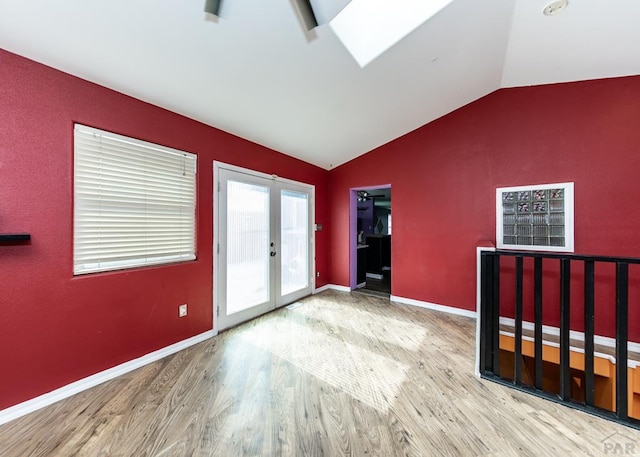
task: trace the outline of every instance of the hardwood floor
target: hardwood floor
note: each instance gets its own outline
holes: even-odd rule
[[[282,309],[225,332],[205,342],[0,427],[0,457],[45,456],[431,456],[598,455],[613,454],[613,445],[630,446],[640,454],[640,432],[474,377],[475,322],[470,319],[402,305],[364,295],[330,291],[305,299],[297,309]]]

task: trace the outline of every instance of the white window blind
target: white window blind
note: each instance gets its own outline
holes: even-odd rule
[[[74,275],[195,259],[195,201],[196,155],[76,124],[74,131]]]

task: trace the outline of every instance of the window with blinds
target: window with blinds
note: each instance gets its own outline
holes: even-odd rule
[[[76,124],[74,131],[74,275],[190,260],[195,259],[196,155]]]

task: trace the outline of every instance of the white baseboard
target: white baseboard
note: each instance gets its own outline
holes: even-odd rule
[[[101,372],[95,374],[24,402],[0,411],[0,425],[4,424],[18,418],[86,390],[170,355],[213,337],[215,333],[211,330],[171,345]]]
[[[441,312],[473,318],[475,319],[477,315],[476,311],[472,311],[458,308],[421,301],[392,295],[390,297],[390,301],[434,310]],[[332,284],[328,284],[315,290],[314,294],[322,292],[326,290],[335,290],[343,292],[351,292],[351,289],[345,286],[341,286]]]
[[[392,295],[390,298],[391,301],[399,303],[406,304],[423,308],[435,310],[441,312],[473,318],[475,319],[477,316],[477,312],[454,307],[453,307],[412,299]]]
[[[349,287],[332,284],[328,284],[314,290],[313,294],[317,294],[323,292],[327,290],[334,290],[344,292],[351,292],[351,290]]]
[[[366,277],[372,279],[381,280],[383,279],[383,275],[381,274],[370,273],[366,273]]]

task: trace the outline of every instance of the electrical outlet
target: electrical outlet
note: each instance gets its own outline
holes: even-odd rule
[[[316,272],[316,277],[319,278],[320,276],[320,272],[318,272],[320,271]]]
[[[181,304],[183,305],[179,305],[179,317],[181,318],[186,316],[187,314],[187,304]]]

